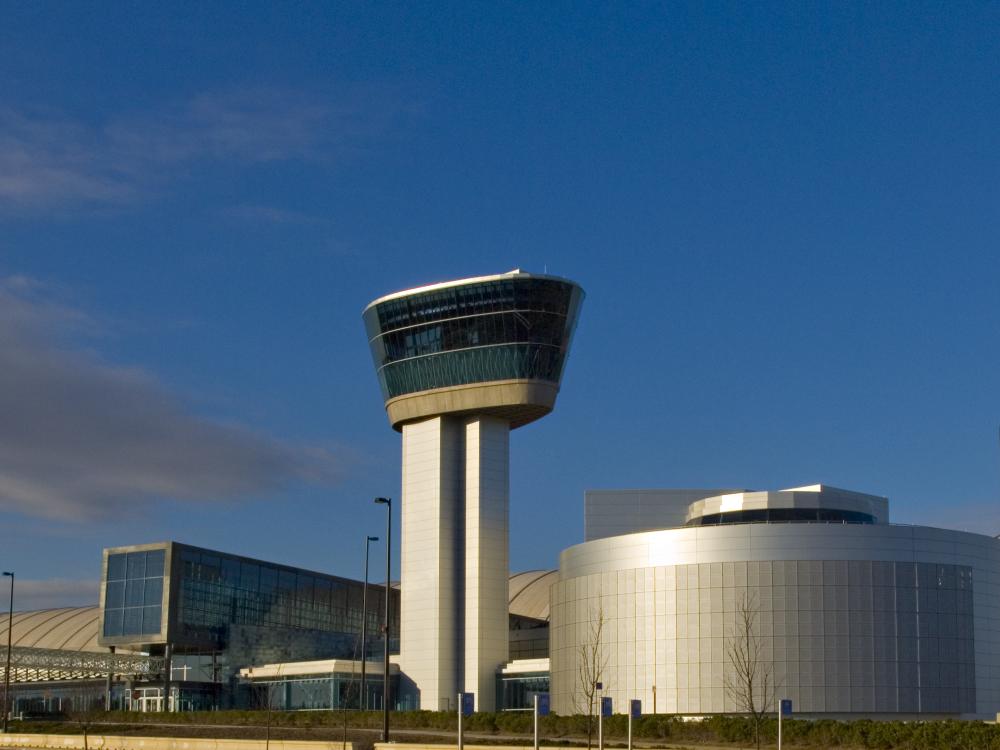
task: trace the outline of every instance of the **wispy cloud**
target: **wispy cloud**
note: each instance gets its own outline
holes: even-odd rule
[[[21,611],[78,606],[96,606],[99,602],[99,581],[95,579],[74,579],[58,578],[38,580],[19,579],[16,580],[15,601],[17,611]]]
[[[264,205],[243,204],[228,207],[220,211],[221,216],[244,223],[251,223],[285,225],[319,225],[328,224],[330,220],[298,211]]]
[[[236,425],[219,424],[196,416],[146,371],[109,364],[96,356],[62,345],[66,330],[86,331],[94,321],[71,306],[52,303],[44,287],[25,277],[0,279],[0,508],[25,515],[70,520],[104,518],[128,508],[136,509],[159,499],[213,501],[262,496],[295,481],[329,482],[337,475],[333,457],[321,448],[289,444]]]
[[[330,160],[356,147],[360,140],[381,130],[398,109],[377,95],[344,94],[337,100],[265,88],[201,94],[185,101],[147,111],[119,115],[96,124],[86,124],[61,115],[29,113],[0,105],[0,208],[15,213],[47,208],[120,206],[149,194],[154,188],[193,172],[195,166],[217,161],[256,165],[295,159]]]
[[[28,117],[11,109],[0,108],[0,205],[9,209],[26,208],[69,202],[83,202],[100,204],[119,203],[131,198],[135,187],[117,173],[102,153],[102,147],[95,134],[68,121]]]

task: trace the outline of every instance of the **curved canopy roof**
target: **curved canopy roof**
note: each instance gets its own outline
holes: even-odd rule
[[[12,646],[32,648],[106,653],[107,649],[99,646],[97,642],[98,632],[99,606],[39,610],[13,613]],[[6,644],[9,617],[6,612],[0,615],[0,643]]]
[[[548,621],[549,617],[549,589],[558,579],[558,570],[533,570],[511,575],[509,582],[509,610],[510,614]]]

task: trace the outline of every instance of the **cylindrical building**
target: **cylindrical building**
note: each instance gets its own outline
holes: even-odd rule
[[[581,655],[594,652],[605,690],[620,707],[632,698],[642,699],[644,711],[700,715],[745,711],[734,692],[733,646],[747,635],[741,627],[741,602],[751,603],[753,640],[760,673],[770,674],[769,698],[790,697],[797,715],[836,716],[992,717],[1000,705],[1000,540],[984,535],[933,528],[889,524],[886,499],[818,485],[777,492],[669,490],[588,492],[586,542],[562,551],[558,581],[551,589],[550,648],[553,710],[571,714],[581,703]]]
[[[441,283],[388,295],[369,304],[363,316],[390,424],[402,434],[401,667],[422,709],[451,709],[459,691],[474,692],[477,709],[492,710],[495,704],[495,674],[507,659],[508,603],[509,431],[543,417],[553,409],[583,294],[578,284],[560,278],[515,272]]]

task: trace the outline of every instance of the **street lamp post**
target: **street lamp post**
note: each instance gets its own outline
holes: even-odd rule
[[[9,696],[12,641],[13,615],[14,589],[15,576],[14,572],[3,571],[2,575],[5,577],[10,577],[10,596],[6,661],[4,685],[3,722],[3,733],[6,734],[8,730],[8,722],[10,701]]]
[[[362,614],[361,645],[361,691],[359,697],[359,709],[367,709],[366,679],[366,646],[367,624],[367,597],[369,562],[369,555],[370,543],[380,539],[376,536],[366,536],[365,549],[365,559]]]
[[[391,557],[391,510],[392,502],[390,498],[378,497],[373,501],[377,504],[382,504],[386,506],[387,513],[386,520],[386,575],[385,598],[384,633],[383,695],[383,723],[382,742],[389,742],[389,709],[390,699],[389,666],[390,611]]]

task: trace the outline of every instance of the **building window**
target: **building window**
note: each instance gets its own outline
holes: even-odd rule
[[[109,554],[108,559],[103,628],[103,636],[108,637],[160,635],[161,627],[165,549]]]

